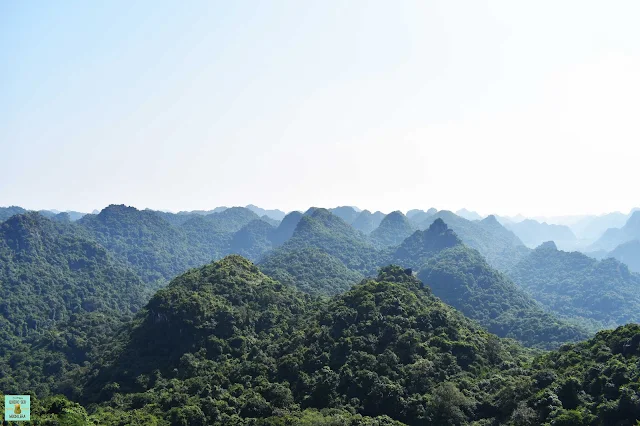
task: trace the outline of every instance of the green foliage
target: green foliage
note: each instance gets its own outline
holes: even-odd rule
[[[134,208],[121,205],[111,205],[103,210],[97,215],[87,215],[78,221],[78,224],[85,228],[91,236],[102,245],[115,253],[132,265],[143,279],[148,283],[163,282],[186,270],[190,266],[194,266],[188,246],[186,236],[155,213],[151,211],[139,211]]]
[[[0,222],[2,222],[17,214],[22,214],[27,212],[28,211],[23,208],[18,206],[11,206],[7,207],[0,207]]]
[[[258,264],[259,268],[266,274],[282,283],[293,286],[309,294],[324,295],[334,295],[348,290],[351,286],[365,278],[362,274],[349,269],[338,259],[316,248],[309,247],[291,251],[279,249],[269,254],[265,261]]]
[[[274,228],[263,220],[259,219],[250,222],[233,235],[230,244],[230,248],[229,252],[240,255],[254,262],[262,258],[263,255],[272,248],[273,244],[271,240]]]
[[[442,219],[460,238],[466,245],[480,252],[491,266],[503,272],[507,272],[530,251],[513,233],[502,226],[493,215],[479,221],[471,221],[463,218],[449,211],[440,211],[430,216],[419,225],[419,229],[426,229],[437,219]]]
[[[154,288],[159,288],[172,278],[190,268],[205,264],[231,253],[238,253],[255,260],[272,247],[270,226],[263,221],[253,212],[245,208],[235,207],[208,214],[177,214],[158,212],[147,210],[143,211],[121,205],[111,205],[96,215],[87,215],[78,222],[95,240],[130,264],[138,273],[144,281],[152,284]]]
[[[406,217],[399,211],[395,211],[385,216],[385,217],[380,224],[370,235],[373,241],[383,247],[397,246],[401,243],[414,232],[414,228]]]
[[[539,302],[558,315],[594,329],[601,329],[605,327],[613,327],[631,322],[640,322],[640,275],[630,272],[626,266],[613,259],[598,261],[578,252],[566,252],[557,250],[555,245],[551,242],[540,246],[511,270],[510,276]]]
[[[364,274],[374,274],[376,269],[384,263],[386,254],[376,249],[365,237],[342,220],[325,209],[317,208],[311,208],[299,221],[292,236],[282,247],[280,253],[298,251],[309,248],[316,248],[340,260],[348,269]],[[269,261],[267,254],[265,262]]]
[[[558,347],[562,343],[587,338],[587,332],[576,326],[566,323],[543,311],[541,307],[503,274],[491,268],[477,251],[459,245],[442,251],[425,263],[418,274],[419,278],[432,289],[435,295],[459,310],[467,316],[478,321],[491,332],[499,336],[513,338],[529,346],[544,348]]]
[[[538,407],[542,419],[553,425],[634,425],[640,417],[640,332],[640,325],[633,324],[598,333],[594,338],[579,344],[563,346],[560,350],[543,355],[535,360],[533,367],[534,377],[538,377],[535,396],[530,399],[530,404],[534,407]],[[558,401],[549,407],[548,402],[550,398]],[[547,375],[548,371],[554,371],[552,376]]]
[[[57,323],[69,319],[72,315],[96,311],[114,313],[133,313],[143,306],[147,296],[144,285],[133,272],[92,241],[85,239],[70,225],[62,225],[47,219],[35,212],[14,216],[0,225],[0,313],[0,332],[2,336],[2,349],[7,350],[17,341],[16,337],[23,339],[44,334]]]
[[[416,279],[401,268],[389,267],[381,270],[378,279],[364,281],[349,291],[326,302],[312,300],[300,293],[263,275],[249,262],[236,255],[183,274],[154,296],[131,330],[119,338],[105,361],[91,373],[84,396],[87,400],[101,403],[92,414],[93,418],[109,419],[110,424],[122,424],[125,413],[136,412],[168,421],[170,425],[193,424],[326,424],[335,425],[466,424],[474,419],[510,416],[473,408],[491,401],[491,393],[470,382],[473,377],[490,378],[506,372],[517,373],[517,366],[527,358],[509,343],[497,340],[429,294]]]

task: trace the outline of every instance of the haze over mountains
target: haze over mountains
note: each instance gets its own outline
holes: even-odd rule
[[[593,244],[619,244],[607,255],[558,250],[559,246],[578,239],[570,227],[527,219],[517,222],[491,215],[483,218],[466,211],[415,210],[373,213],[348,206],[288,213],[251,206],[173,213],[111,205],[96,214],[24,210],[18,207],[0,208],[0,332],[3,338],[0,360],[0,385],[5,392],[31,392],[37,415],[59,422],[71,419],[78,424],[237,425],[332,424],[406,425],[418,424],[632,424],[640,417],[640,380],[636,366],[640,356],[640,276],[637,272],[637,213],[631,214],[621,227],[607,230]]]

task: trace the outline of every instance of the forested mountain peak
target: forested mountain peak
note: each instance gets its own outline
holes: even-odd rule
[[[13,216],[17,214],[22,214],[27,212],[27,210],[21,207],[17,206],[10,206],[8,207],[0,207],[0,222],[4,221]]]
[[[353,223],[358,216],[361,212],[358,211],[354,208],[350,206],[340,206],[335,208],[329,209],[330,212],[344,220],[345,222],[350,224]]]
[[[280,221],[283,219],[286,214],[282,211],[278,209],[264,209],[259,207],[252,204],[250,204],[245,207],[261,217],[266,215],[268,217],[275,220]]]
[[[96,402],[107,402],[127,411],[141,408],[160,417],[171,419],[174,424],[237,424],[333,424],[400,425],[395,419],[411,424],[464,424],[469,420],[509,416],[514,408],[506,404],[504,412],[489,405],[490,395],[469,380],[477,373],[497,384],[505,382],[499,370],[508,376],[522,374],[517,367],[525,356],[521,350],[490,335],[433,296],[407,270],[392,266],[381,269],[377,278],[364,281],[345,293],[319,304],[312,304],[299,293],[262,275],[244,260],[232,257],[183,274],[155,296],[148,305],[144,319],[133,328],[111,367],[101,370],[89,384],[87,391]],[[330,409],[332,422],[300,421],[311,410]],[[375,422],[361,416],[381,417]]]
[[[398,245],[414,231],[414,228],[404,214],[399,211],[395,211],[388,214],[382,221],[378,227],[371,234],[372,240],[385,247],[394,246]]]
[[[506,276],[489,265],[479,252],[462,244],[458,244],[452,247],[443,249],[427,260],[420,268],[417,278],[431,287],[434,294],[469,317],[477,321],[493,333],[501,337],[513,338],[528,346],[544,348],[552,348],[569,341],[577,341],[588,336],[586,329],[561,321],[553,315],[547,314],[539,304]]]
[[[358,215],[351,225],[356,229],[364,233],[365,234],[369,234],[379,226],[385,216],[382,212],[378,211],[372,213],[368,210],[364,210],[358,214]]]
[[[251,221],[237,232],[233,234],[230,244],[230,253],[234,254],[238,254],[247,258],[253,261],[258,261],[262,255],[272,248],[272,235],[275,230],[273,226],[261,219],[257,219]]]
[[[460,238],[466,245],[479,251],[492,266],[504,272],[508,270],[524,256],[528,253],[529,249],[525,247],[515,234],[504,227],[494,218],[489,217],[479,221],[471,221],[458,216],[450,211],[443,210],[423,221],[419,228],[425,229],[438,218],[442,219]]]
[[[26,255],[36,255],[38,251],[44,249],[44,245],[60,234],[62,230],[55,223],[36,212],[27,212],[22,214],[13,215],[0,225],[0,236],[11,249],[18,253]]]
[[[556,243],[553,241],[546,241],[539,245],[535,250],[552,250],[557,251],[558,249]]]
[[[185,234],[154,212],[149,210],[142,211],[122,205],[110,205],[97,215],[87,215],[80,219],[77,223],[85,229],[102,245],[120,256],[131,264],[145,281],[156,284],[173,277],[186,269],[194,260]],[[198,215],[191,220],[202,217]]]
[[[498,226],[502,226],[498,220],[497,220],[496,216],[492,214],[480,220],[483,223],[487,225]]]
[[[206,215],[205,218],[217,227],[220,231],[229,232],[235,232],[253,220],[259,220],[260,218],[256,213],[244,207],[232,207],[222,211]]]
[[[308,299],[303,294],[264,275],[249,260],[237,255],[232,255],[199,268],[190,270],[172,280],[170,284],[156,293],[146,306],[143,319],[132,331],[116,370],[102,372],[123,384],[122,390],[140,389],[140,382],[133,380],[141,374],[150,374],[155,370],[159,370],[163,376],[176,376],[172,366],[177,366],[184,354],[208,353],[209,357],[215,359],[238,356],[251,348],[256,339],[277,339],[292,326],[296,315],[304,310]],[[103,386],[98,386],[94,392],[105,394]],[[183,370],[183,374],[193,374]]]
[[[302,212],[294,211],[287,214],[282,220],[274,232],[272,240],[274,245],[277,246],[281,245],[292,236],[300,220],[303,216]]]
[[[70,225],[58,224],[33,211],[11,218],[0,225],[0,308],[2,315],[0,322],[0,330],[6,345],[11,339],[4,334],[8,328],[17,330],[16,335],[25,336],[33,332],[40,332],[58,321],[68,319],[71,314],[99,310],[130,312],[138,309],[146,296],[144,286],[140,280],[132,271],[112,257],[105,249],[94,242],[84,238]]]
[[[394,253],[394,262],[409,267],[416,269],[422,266],[424,262],[442,250],[463,244],[455,233],[447,225],[440,217],[431,224],[427,230],[421,231],[416,231],[410,236],[404,240]]]

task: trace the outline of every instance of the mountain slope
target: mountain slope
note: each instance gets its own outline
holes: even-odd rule
[[[11,206],[7,207],[0,207],[0,222],[2,222],[17,214],[23,214],[27,212],[28,211],[23,208],[18,206]]]
[[[56,223],[34,212],[12,217],[0,225],[0,337],[0,388],[7,393],[33,391],[43,398],[51,392],[71,394],[78,384],[63,378],[72,371],[80,371],[91,356],[117,327],[121,326],[121,322],[142,307],[151,295],[147,287],[134,272],[96,243],[85,238],[73,225]]]
[[[632,272],[640,273],[640,240],[636,239],[622,244],[618,246],[607,255],[607,257],[612,257],[627,265]]]
[[[267,210],[269,209],[263,209],[254,205],[250,204],[245,207],[245,208],[250,210],[257,215],[261,217],[266,216],[273,220],[280,221],[287,215],[283,211],[276,209]]]
[[[271,249],[273,245],[271,241],[272,234],[274,231],[274,227],[259,218],[250,222],[234,234],[230,242],[230,247],[229,254],[238,254],[252,261],[258,261],[265,253]]]
[[[303,215],[301,212],[295,211],[286,215],[274,231],[272,236],[272,240],[273,244],[277,247],[285,243],[293,234],[299,222]]]
[[[349,269],[364,274],[374,273],[380,265],[383,254],[372,245],[364,236],[342,220],[325,209],[319,208],[311,208],[300,220],[292,236],[283,246],[283,250],[289,252],[309,248],[316,248],[338,259]]]
[[[468,317],[477,321],[491,332],[499,336],[513,338],[529,346],[544,348],[555,347],[562,343],[586,337],[586,333],[577,327],[569,325],[546,313],[533,299],[520,289],[504,275],[492,268],[478,252],[465,246],[453,230],[449,229],[442,219],[436,219],[426,231],[417,231],[403,242],[392,255],[393,262],[418,271],[417,277],[432,289],[434,294],[450,305],[458,309]]]
[[[540,424],[583,425],[596,425],[600,426],[617,425],[636,425],[640,415],[640,370],[638,366],[640,362],[640,326],[635,323],[612,330],[602,331],[588,341],[564,347],[559,351],[546,354],[538,358],[533,364],[533,370],[536,381],[529,403],[532,407],[537,407]]]
[[[479,221],[470,221],[460,217],[449,211],[440,211],[422,222],[419,229],[426,229],[438,218],[442,219],[462,240],[466,245],[479,251],[492,266],[503,272],[507,271],[530,251],[513,233],[502,226],[493,215]]]
[[[587,251],[594,251],[603,250],[610,251],[614,249],[619,245],[635,239],[640,239],[640,211],[634,211],[632,213],[622,228],[608,228],[605,232],[594,244],[589,247]]]
[[[349,269],[337,258],[319,249],[311,247],[308,247],[291,251],[281,249],[277,249],[269,254],[266,259],[258,264],[260,270],[269,276],[285,284],[296,287],[300,290],[310,294],[323,295],[334,295],[345,291],[364,278],[362,274]]]
[[[354,208],[350,206],[342,206],[334,208],[327,210],[336,216],[339,217],[347,223],[350,224],[357,218],[360,212]]]
[[[407,238],[395,251],[392,258],[394,263],[417,270],[424,265],[426,261],[435,256],[443,250],[461,245],[462,241],[458,237],[445,223],[442,219],[438,218],[431,224],[427,230],[421,231],[417,231]]]
[[[413,233],[415,229],[410,223],[406,216],[399,211],[394,211],[386,216],[379,225],[380,226],[370,233],[371,240],[384,247],[397,246],[406,238]]]
[[[490,267],[478,252],[463,245],[459,245],[440,251],[423,265],[418,273],[418,278],[431,288],[434,294],[472,319],[476,320],[491,332],[501,337],[513,338],[528,346],[543,348],[557,347],[562,343],[579,340],[588,337],[585,330],[562,321],[550,314],[544,312],[538,304],[504,275]]]
[[[511,272],[511,277],[537,300],[552,311],[564,317],[573,319],[596,328],[609,327],[640,321],[640,275],[631,273],[626,266],[613,259],[598,261],[581,253],[558,251],[554,243],[545,243],[520,262]]]
[[[19,336],[41,333],[57,322],[68,318],[72,313],[91,312],[97,310],[135,312],[143,305],[145,297],[145,287],[137,276],[128,268],[117,261],[100,246],[84,238],[71,227],[58,224],[32,212],[14,216],[0,225],[0,308],[3,314],[0,320],[4,331]]]
[[[179,230],[152,211],[140,211],[132,207],[127,207],[123,205],[110,205],[97,215],[87,215],[80,219],[77,223],[89,232],[92,237],[102,245],[115,253],[131,264],[145,281],[159,283],[171,278],[196,264],[189,249],[186,236]]]
[[[558,244],[575,242],[576,237],[568,226],[562,225],[548,224],[545,222],[541,223],[531,219],[527,219],[521,222],[509,224],[504,226],[513,232],[526,245],[531,248],[537,247],[544,242],[549,241],[553,241]]]
[[[424,222],[430,217],[434,215],[438,212],[435,208],[429,208],[426,212],[422,210],[416,209],[409,210],[406,215],[412,224],[418,229],[422,224]]]
[[[362,210],[351,224],[355,229],[368,235],[380,225],[385,216],[384,214],[378,211],[372,213],[368,210]]]
[[[151,300],[141,317],[113,348],[108,365],[95,372],[86,389],[89,399],[124,411],[141,410],[177,424],[265,424],[299,424],[318,410],[333,408],[333,423],[308,423],[313,424],[340,424],[399,425],[398,421],[408,424],[464,424],[472,420],[507,420],[512,411],[507,404],[493,403],[494,391],[470,385],[470,378],[478,374],[495,383],[513,383],[501,377],[520,374],[519,364],[526,358],[522,351],[488,334],[431,295],[419,282],[396,267],[383,268],[376,280],[368,280],[320,306],[312,303],[301,294],[262,275],[246,260],[233,256],[181,275]],[[345,422],[336,423],[339,414]]]

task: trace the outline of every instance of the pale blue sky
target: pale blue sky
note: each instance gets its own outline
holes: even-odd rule
[[[335,1],[295,1],[148,1],[70,2],[5,1],[0,3],[0,205],[91,211],[111,203],[170,210],[208,209],[220,205],[256,205],[287,210],[347,204],[382,211],[413,208],[474,209],[484,213],[548,215],[626,211],[639,204],[637,187],[640,150],[640,2],[634,1]]]

